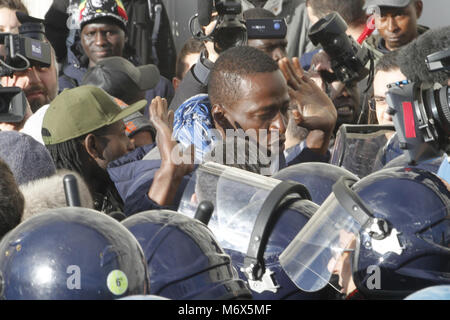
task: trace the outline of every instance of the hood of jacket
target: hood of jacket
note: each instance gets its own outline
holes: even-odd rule
[[[80,42],[77,42],[68,49],[67,54],[67,61],[63,64],[59,79],[60,89],[59,87],[60,92],[66,88],[72,88],[80,85],[84,75],[88,69],[89,59],[84,53]]]
[[[58,170],[53,176],[32,181],[26,184],[21,185],[20,189],[25,199],[25,206],[22,221],[26,220],[33,215],[39,213],[46,211],[50,209],[58,208],[67,206],[63,182],[64,175],[70,174],[74,175],[77,179],[80,196],[81,206],[87,208],[94,208],[92,197],[86,184],[83,179],[78,173],[64,169]]]
[[[157,145],[155,144],[151,144],[145,146],[139,147],[118,159],[115,160],[110,163],[107,168],[108,173],[123,201],[125,201],[129,190],[132,184],[141,176],[146,172],[150,170],[157,170],[161,164],[161,160],[143,160],[141,159]]]

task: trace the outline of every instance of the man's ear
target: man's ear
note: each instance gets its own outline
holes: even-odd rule
[[[173,77],[172,80],[172,84],[174,88],[174,90],[178,90],[177,89],[179,85],[182,80],[181,80],[177,77]]]
[[[416,12],[417,18],[418,20],[421,16],[423,11],[423,1],[421,0],[417,1],[416,1],[414,5],[415,5]]]
[[[225,137],[225,130],[228,129],[232,129],[233,127],[230,123],[226,116],[226,112],[224,108],[219,104],[214,104],[212,107],[211,111],[211,115],[216,129],[220,132],[223,137]]]
[[[94,159],[95,160],[99,159],[103,160],[103,149],[100,142],[96,136],[91,133],[85,137],[84,141],[84,145],[86,150],[90,157]]]

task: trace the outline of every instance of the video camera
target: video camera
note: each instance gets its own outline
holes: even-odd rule
[[[45,67],[49,67],[51,63],[51,49],[50,44],[45,42],[45,29],[42,20],[17,12],[17,17],[22,24],[19,28],[19,34],[4,33],[0,33],[0,45],[3,45],[2,52],[2,59],[0,59],[0,76],[11,76],[14,72],[26,70],[32,66]]]
[[[247,19],[245,22],[247,30],[247,35],[248,39],[285,39],[287,32],[287,27],[286,23],[284,19],[274,18],[275,19],[268,18],[263,19]]]
[[[11,76],[16,72],[24,71],[33,66],[42,67],[49,67],[51,63],[51,45],[45,42],[45,29],[42,20],[34,18],[17,11],[16,15],[21,25],[19,28],[19,34],[4,33],[0,33],[0,49],[1,53],[0,62],[0,76]],[[25,114],[27,99],[19,87],[2,87],[0,90],[0,122],[11,122],[16,123],[22,121]]]
[[[237,17],[242,13],[242,7],[239,1],[233,0],[198,0],[198,13],[192,17],[189,23],[190,29],[193,36],[200,41],[209,40],[214,42],[216,52],[220,53],[231,47],[241,46],[247,44],[247,39],[285,39],[287,32],[287,26],[285,20],[277,18],[271,19],[249,19],[244,22]],[[201,31],[196,33],[193,30],[193,21],[197,18],[200,25],[204,27],[210,24],[214,7],[218,14],[216,26],[210,34],[206,35]]]
[[[214,42],[214,48],[217,53],[220,53],[231,47],[245,45],[247,41],[247,32],[246,25],[238,17],[242,11],[242,7],[240,2],[236,0],[198,0],[198,13],[192,17],[189,24],[191,32],[195,38],[202,41],[206,40],[210,40]],[[217,22],[212,32],[207,35],[203,34],[203,32],[195,33],[192,26],[193,21],[197,18],[200,25],[204,27],[210,24],[212,13],[214,9],[218,12]]]
[[[331,67],[334,72],[321,71],[321,75],[326,82],[330,83],[338,80],[344,83],[358,82],[368,76],[370,71],[365,66],[372,59],[368,49],[359,45],[352,37],[346,34],[348,26],[341,16],[336,12],[332,12],[321,19],[311,27],[308,35],[313,44],[316,46],[320,44],[325,52],[330,56],[331,63]]]
[[[399,140],[401,149],[403,149],[410,164],[416,164],[422,161],[437,157],[449,145],[450,129],[450,89],[448,85],[444,86],[437,83],[433,84],[425,83],[412,83],[409,81],[402,81],[390,85],[386,98],[389,106],[387,112],[393,116],[394,123]],[[440,71],[443,70],[450,76],[450,48],[438,52],[427,56],[425,61],[430,72]]]

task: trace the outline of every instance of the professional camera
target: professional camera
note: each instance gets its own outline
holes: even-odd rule
[[[368,49],[359,45],[352,37],[347,35],[346,31],[348,27],[342,17],[338,13],[333,12],[321,19],[311,27],[308,35],[314,45],[320,44],[325,52],[330,56],[331,63],[331,67],[334,72],[321,71],[321,74],[325,81],[330,83],[334,81],[338,80],[344,83],[348,83],[360,81],[369,75],[369,71],[365,66],[372,59]]]
[[[0,87],[0,122],[4,122],[17,123],[22,121],[24,117],[26,110],[27,102],[26,97],[22,90],[18,87]]]
[[[21,24],[19,28],[19,34],[0,33],[0,50],[1,54],[0,61],[0,76],[11,76],[16,72],[23,71],[33,66],[42,67],[49,67],[51,63],[51,48],[49,44],[45,42],[45,33],[43,21],[39,19],[33,18],[17,11],[16,15]],[[0,90],[0,122],[18,122],[22,121],[25,114],[27,99],[19,87],[2,87]]]
[[[42,20],[30,17],[20,12],[16,13],[17,17],[22,24],[19,28],[19,34],[0,33],[0,45],[3,45],[2,52],[2,56],[0,60],[0,76],[10,76],[17,71],[24,71],[32,66],[45,67],[49,67],[51,63],[51,49],[50,44],[44,42],[45,38],[45,31],[44,26],[41,22]]]
[[[450,90],[449,86],[443,86],[439,84],[417,83],[412,83],[408,81],[402,81],[390,85],[386,98],[389,106],[387,112],[392,115],[401,148],[403,149],[410,164],[415,164],[439,156],[442,152],[449,145],[450,129]],[[438,52],[430,55],[426,59],[428,70],[433,72],[443,70],[450,75],[450,48]]]
[[[286,23],[284,19],[272,18],[268,18],[264,19],[248,19],[245,21],[247,30],[247,35],[248,39],[285,39],[287,32],[287,27]]]
[[[190,23],[190,30],[194,37],[201,41],[210,40],[214,42],[214,48],[217,53],[220,53],[231,47],[245,45],[247,41],[247,32],[245,24],[238,17],[242,11],[241,3],[236,0],[198,0],[198,13],[191,18]],[[212,32],[206,35],[202,32],[194,33],[192,23],[197,18],[200,26],[207,26],[211,21],[211,17],[214,7],[218,14],[217,22]]]

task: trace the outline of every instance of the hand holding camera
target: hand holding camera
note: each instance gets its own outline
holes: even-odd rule
[[[19,34],[4,33],[0,33],[0,45],[2,48],[2,54],[0,58],[0,76],[10,76],[17,72],[26,70],[31,67],[49,67],[51,63],[51,45],[45,41],[45,29],[41,19],[34,18],[17,11],[16,15],[21,24],[19,28]],[[8,87],[6,88],[0,88],[0,122],[21,123],[24,119],[28,103],[26,98],[21,89],[17,87]]]
[[[337,13],[333,12],[321,19],[310,28],[309,37],[314,45],[321,45],[323,49],[329,57],[329,63],[326,62],[326,57],[322,56],[317,57],[313,64],[326,63],[326,69],[331,69],[334,73],[323,71],[321,74],[324,79],[330,83],[338,80],[344,83],[348,83],[360,81],[369,75],[369,71],[365,66],[372,58],[367,48],[362,47],[350,36],[346,34],[347,25],[341,16]]]

